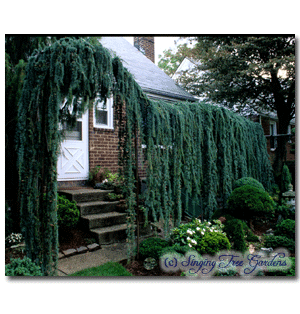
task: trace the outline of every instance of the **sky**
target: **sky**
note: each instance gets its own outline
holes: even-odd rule
[[[171,48],[173,49],[176,46],[174,42],[176,40],[180,38],[178,37],[174,37],[168,36],[170,37],[155,37],[155,64],[158,64],[159,59],[158,56],[160,54],[162,55],[164,50]],[[133,45],[133,37],[123,37],[127,40]]]

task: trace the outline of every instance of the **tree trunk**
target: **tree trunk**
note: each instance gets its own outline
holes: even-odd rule
[[[278,79],[278,74],[276,69],[271,72],[271,86],[274,97],[278,120],[278,129],[277,146],[275,155],[275,159],[273,164],[274,176],[275,181],[281,191],[280,195],[283,191],[282,176],[282,171],[284,163],[286,159],[286,145],[288,141],[287,133],[289,124],[292,117],[292,97],[285,98],[282,92],[282,88]],[[293,86],[292,84],[290,91],[291,95],[293,90]]]
[[[284,163],[286,160],[286,153],[287,155],[286,145],[288,141],[288,136],[284,136],[286,135],[288,131],[288,127],[290,120],[285,118],[284,117],[284,116],[278,114],[279,119],[278,120],[278,129],[277,146],[275,154],[275,159],[273,164],[274,176],[275,181],[279,188],[281,192],[285,192],[283,191],[284,189],[282,183],[282,171]]]

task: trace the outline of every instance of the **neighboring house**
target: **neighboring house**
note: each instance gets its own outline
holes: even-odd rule
[[[272,163],[275,157],[275,153],[277,146],[277,136],[283,136],[277,132],[278,128],[278,119],[276,114],[272,113],[264,114],[258,114],[251,115],[250,118],[252,121],[257,122],[261,124],[265,134],[267,141],[267,149],[271,159]],[[292,119],[288,128],[288,132],[291,136],[286,146],[287,151],[286,160],[289,161],[295,161],[295,153],[291,152],[292,143],[295,143],[295,138],[292,134],[292,129],[295,128],[295,119]]]
[[[270,156],[271,162],[273,162],[277,145],[277,139],[276,139],[278,135],[277,131],[278,127],[278,119],[276,114],[272,113],[264,113],[266,114],[257,113],[249,107],[248,111],[251,111],[251,114],[242,114],[252,120],[252,121],[260,123],[262,125],[267,141],[267,149]],[[172,79],[176,80],[183,72],[191,70],[200,64],[199,62],[192,59],[186,57],[181,63],[174,74],[173,73]],[[286,161],[295,161],[295,153],[291,152],[291,144],[295,143],[295,139],[292,135],[287,145],[287,154]],[[288,131],[288,134],[291,134],[291,130],[295,127],[295,118],[290,123]],[[201,97],[197,97],[200,101],[203,100]],[[212,105],[218,105],[213,103],[212,103]],[[201,72],[198,74],[201,75]]]
[[[57,167],[59,187],[82,185],[88,178],[89,172],[97,166],[101,166],[107,168],[113,172],[118,172],[118,132],[116,129],[116,122],[114,114],[113,100],[111,98],[104,110],[101,103],[93,109],[91,109],[78,119],[76,127],[71,131],[66,131],[66,137],[62,144]],[[198,101],[194,97],[178,86],[173,80],[154,64],[154,37],[141,37],[135,38],[135,47],[130,44],[127,40],[121,37],[101,37],[101,44],[111,52],[112,56],[116,55],[119,56],[124,66],[133,76],[136,81],[151,100],[162,99],[166,101]]]

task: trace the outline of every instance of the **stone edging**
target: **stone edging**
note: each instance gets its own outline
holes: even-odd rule
[[[97,250],[101,248],[99,244],[95,243],[91,244],[86,246],[88,247],[82,246],[76,249],[70,249],[60,252],[59,251],[58,258],[60,259],[65,258],[79,254],[85,253],[87,252],[91,252]]]

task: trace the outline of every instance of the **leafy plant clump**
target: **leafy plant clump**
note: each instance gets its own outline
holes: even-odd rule
[[[275,211],[276,214],[281,215],[281,218],[282,216],[283,220],[288,219],[295,220],[295,209],[294,209],[289,206],[288,206],[285,204],[280,205],[276,204]]]
[[[40,267],[31,261],[32,260],[27,257],[22,258],[24,259],[17,258],[19,259],[11,259],[11,263],[6,265],[5,268],[5,275],[8,276],[43,276],[43,274]]]
[[[169,244],[168,241],[165,240],[160,238],[149,238],[144,240],[140,243],[139,250],[141,260],[142,259],[144,259],[150,257],[157,259],[161,256],[162,249],[170,245]]]
[[[223,226],[219,220],[215,220],[211,222],[206,221],[202,222],[198,219],[194,219],[192,222],[185,224],[181,224],[180,226],[173,229],[170,236],[171,241],[175,244],[188,247],[197,251],[201,254],[214,254],[221,250],[230,249],[230,243],[227,237],[225,232],[223,230]]]
[[[274,209],[275,203],[271,197],[267,192],[260,189],[256,187],[248,185],[244,185],[234,190],[228,199],[228,205],[227,212],[233,216],[237,218],[245,220],[249,220],[255,217],[270,217],[275,213]]]
[[[23,238],[22,234],[13,233],[11,234],[5,238],[5,247],[9,247],[15,245],[16,245],[22,242]]]
[[[268,234],[265,238],[265,244],[264,242],[265,247],[269,248],[270,247],[274,249],[279,248],[286,248],[291,253],[295,253],[295,241],[285,236],[269,235]]]
[[[249,185],[262,189],[264,192],[265,190],[265,189],[263,185],[257,180],[251,177],[244,177],[234,182],[233,186],[233,190],[240,187],[245,185]]]
[[[58,194],[57,212],[58,222],[60,228],[68,227],[66,228],[68,228],[76,226],[80,217],[80,212],[77,206],[75,201],[70,201],[64,196],[59,196]]]
[[[124,196],[122,194],[108,193],[106,197],[106,200],[111,201],[116,201],[124,198]]]
[[[277,224],[275,228],[275,232],[274,234],[278,236],[285,236],[291,239],[295,240],[295,220],[287,219],[286,219]]]

